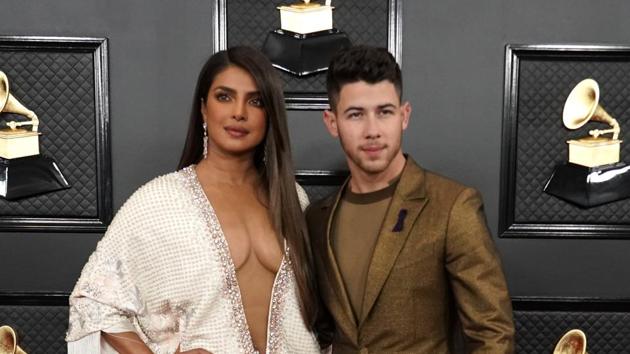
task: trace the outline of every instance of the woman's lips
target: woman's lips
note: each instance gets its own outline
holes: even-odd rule
[[[229,126],[228,126],[223,129],[229,134],[229,135],[236,138],[240,138],[243,137],[249,133],[250,132],[246,129],[241,127]]]

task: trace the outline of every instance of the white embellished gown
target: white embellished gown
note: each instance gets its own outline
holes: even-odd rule
[[[155,354],[174,353],[179,345],[181,352],[196,348],[205,349],[213,354],[236,353],[255,353],[245,316],[235,270],[225,238],[216,215],[198,181],[194,167],[190,166],[180,171],[156,178],[136,191],[118,212],[107,231],[88,261],[70,297],[70,316],[67,337],[69,353],[117,353],[100,336],[101,331],[112,333],[135,331]],[[273,284],[267,331],[267,353],[320,353],[314,334],[307,329],[301,317],[297,289],[286,249],[285,254]],[[309,202],[304,191],[298,187],[299,197],[303,207]]]

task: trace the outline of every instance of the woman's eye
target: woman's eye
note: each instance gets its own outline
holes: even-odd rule
[[[230,98],[228,94],[224,93],[219,93],[215,96],[218,101],[224,101],[222,102],[229,101]]]
[[[262,99],[258,97],[257,98],[253,98],[250,100],[250,104],[257,107],[262,107],[263,105]]]

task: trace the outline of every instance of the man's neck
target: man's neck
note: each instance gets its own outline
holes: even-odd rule
[[[349,182],[349,186],[352,192],[357,193],[367,193],[386,188],[394,180],[401,174],[407,161],[401,151],[391,162],[386,169],[378,173],[369,173],[360,169],[358,166],[350,165],[349,166],[351,178]]]

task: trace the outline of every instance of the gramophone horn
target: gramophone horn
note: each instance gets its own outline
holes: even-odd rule
[[[17,337],[15,331],[9,326],[2,326],[0,329],[0,354],[26,354],[17,344]]]
[[[563,335],[555,347],[553,354],[588,354],[586,350],[586,336],[582,330],[576,329],[572,329]]]
[[[33,125],[33,131],[37,131],[38,127],[39,121],[35,113],[24,106],[9,92],[9,83],[8,78],[4,72],[0,71],[0,113],[13,113],[25,116],[31,120],[27,122],[8,122],[7,124],[14,130],[17,126],[26,125]]]
[[[566,127],[570,129],[576,129],[584,125],[590,120],[606,123],[612,126],[612,129],[604,130],[592,130],[588,133],[597,138],[600,134],[613,133],[613,139],[617,141],[620,130],[617,121],[608,114],[599,103],[600,92],[598,83],[594,80],[589,78],[582,81],[576,85],[570,93],[565,103],[563,113],[563,122]]]

